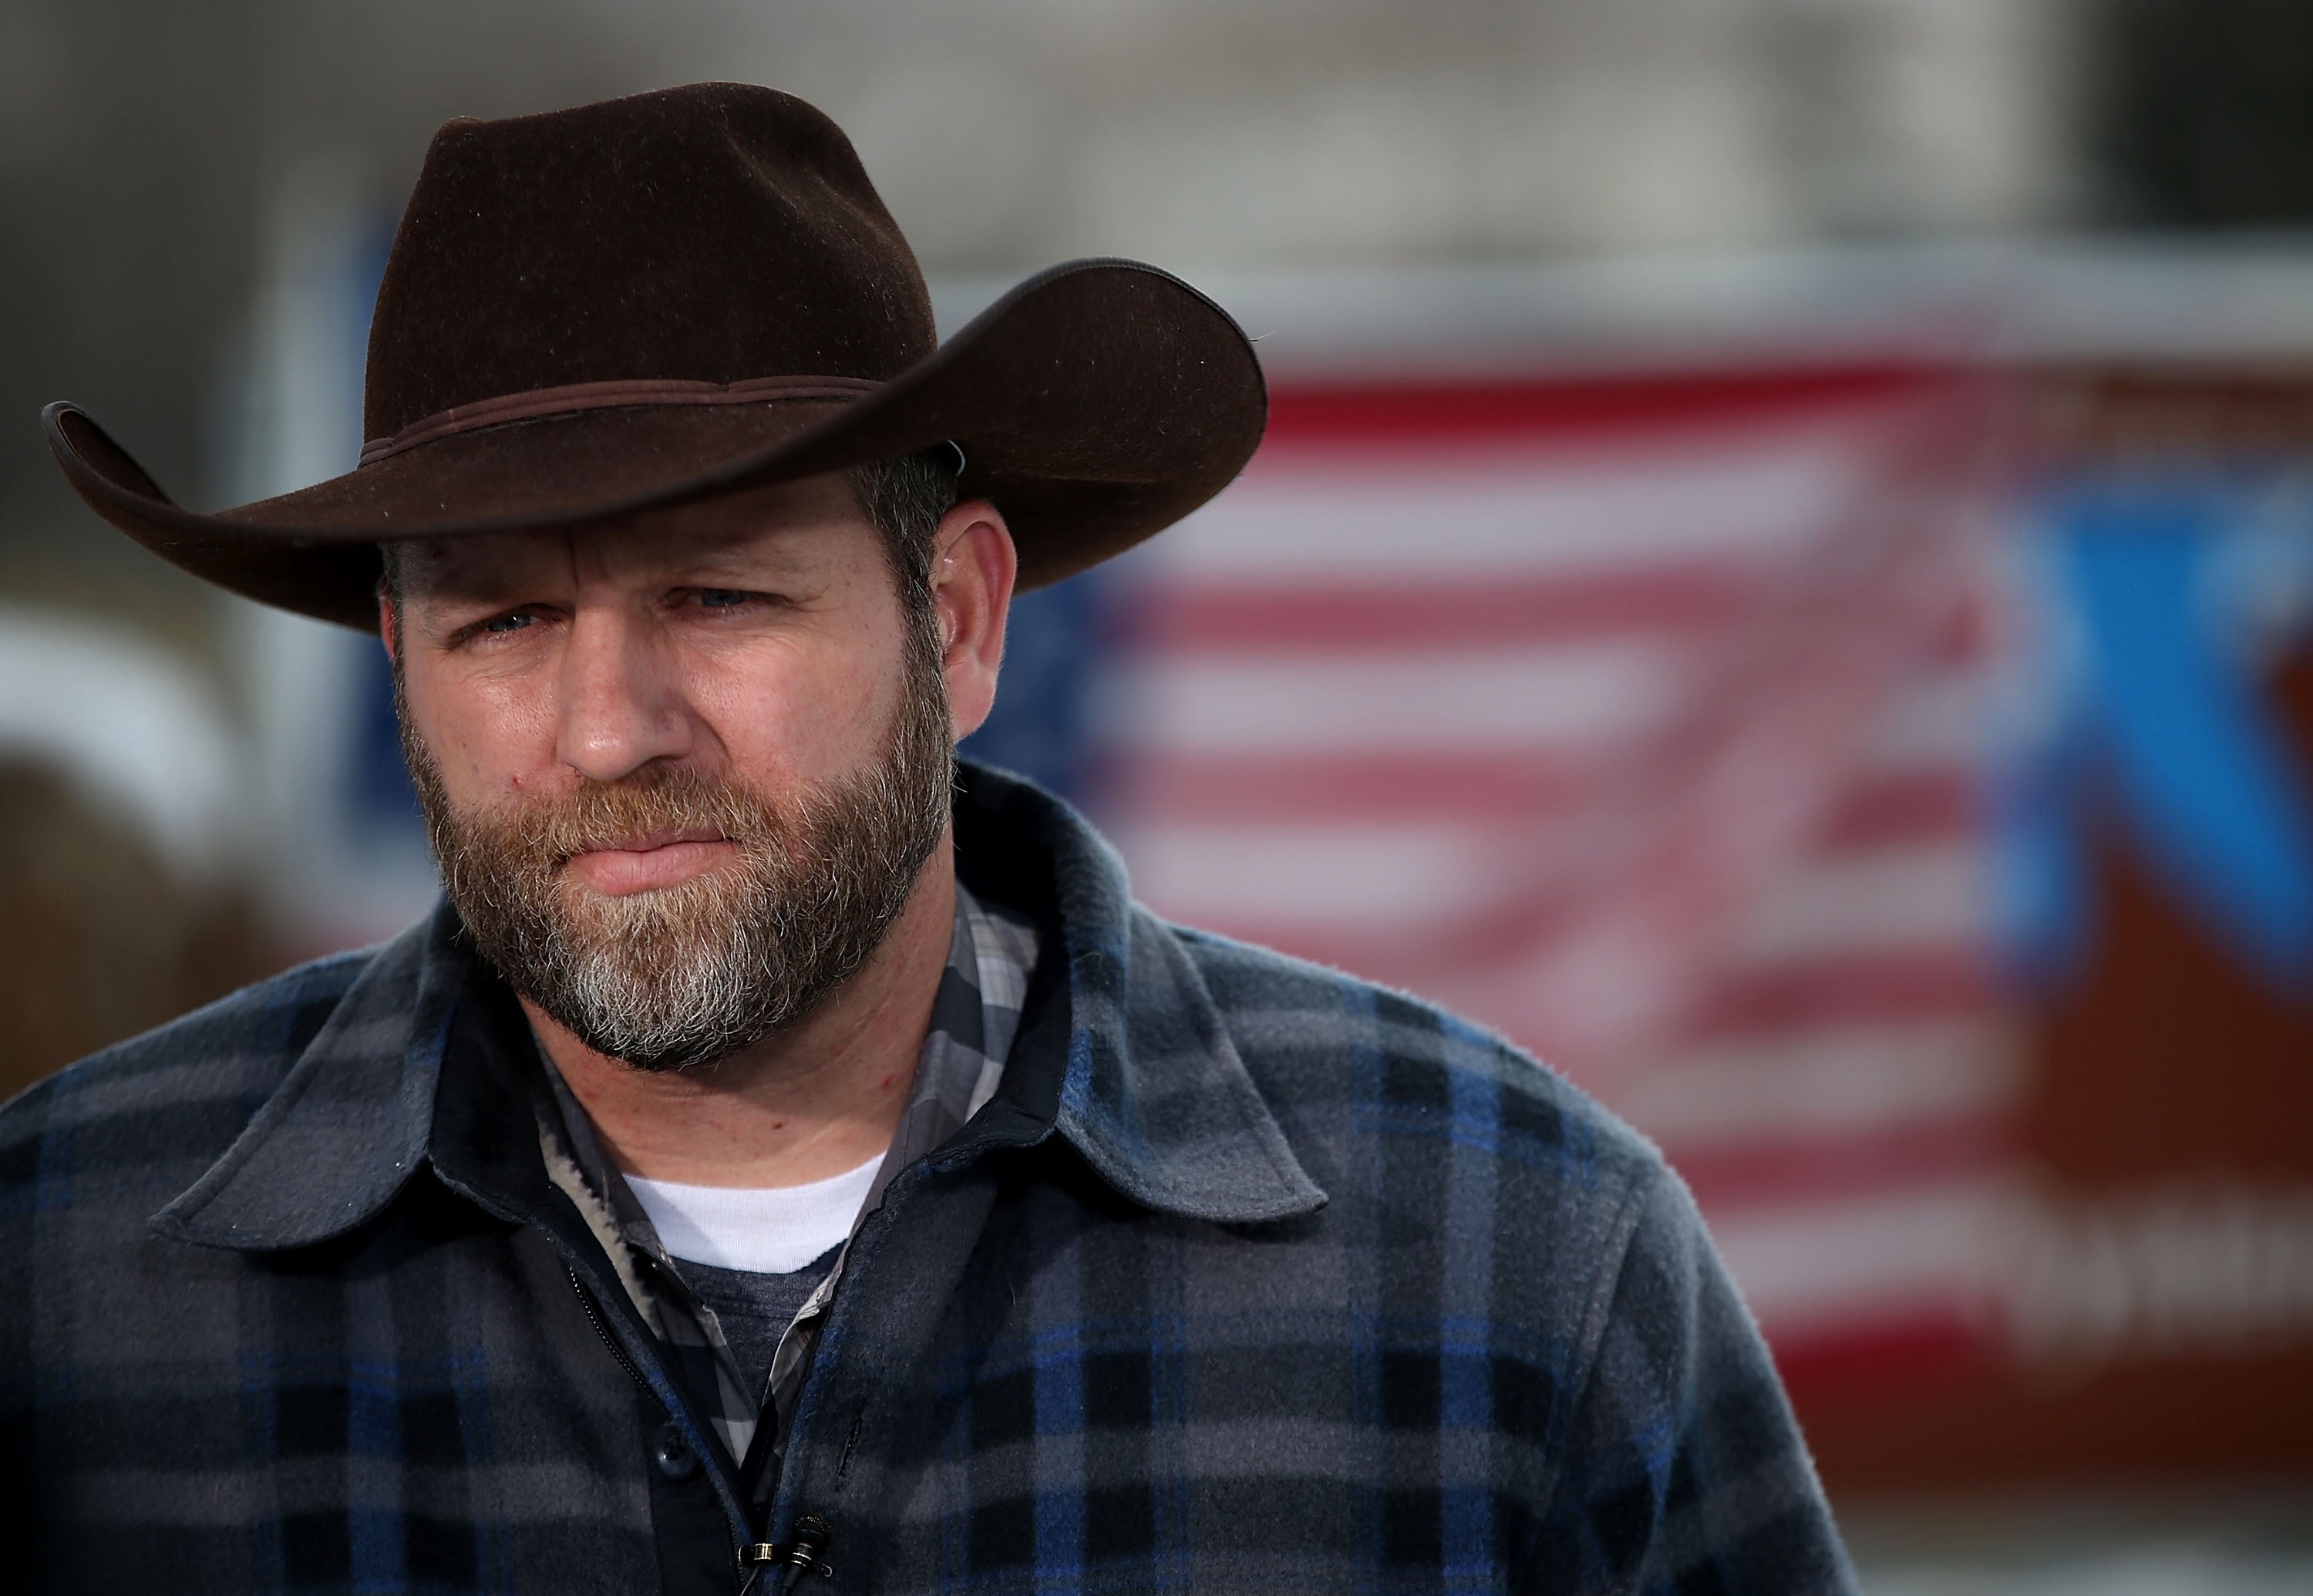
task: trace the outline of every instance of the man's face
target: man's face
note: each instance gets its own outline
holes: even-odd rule
[[[654,1070],[708,1063],[796,1021],[866,961],[902,905],[947,824],[951,742],[937,616],[906,614],[881,542],[844,478],[826,477],[593,528],[409,545],[403,558],[397,657],[404,741],[450,895],[479,947],[514,986],[596,1051]]]

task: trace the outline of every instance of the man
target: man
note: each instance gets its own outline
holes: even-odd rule
[[[392,944],[300,969],[84,1063],[19,1098],[0,1121],[0,1205],[21,1284],[0,1311],[16,1549],[54,1589],[662,1591],[1833,1590],[1850,1576],[1780,1389],[1681,1186],[1632,1134],[1507,1045],[1406,997],[1157,921],[1131,904],[1120,864],[1076,815],[1029,786],[950,761],[994,695],[1008,599],[1153,533],[1226,485],[1259,441],[1264,398],[1250,348],[1224,313],[1170,277],[1124,261],[1077,262],[1032,279],[935,353],[920,276],[840,132],[805,104],[766,90],[708,84],[438,135],[399,232],[374,320],[363,464],[331,482],[213,516],[180,510],[79,410],[51,407],[51,444],[98,513],[180,565],[248,595],[383,632],[448,902]]]

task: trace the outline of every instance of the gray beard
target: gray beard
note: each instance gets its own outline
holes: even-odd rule
[[[650,1071],[705,1067],[798,1023],[861,969],[883,941],[949,823],[954,762],[944,683],[935,655],[928,671],[919,659],[880,759],[863,774],[805,791],[784,806],[737,785],[712,782],[681,766],[638,780],[588,784],[555,802],[502,811],[458,812],[450,802],[438,767],[401,714],[403,746],[448,895],[479,951],[511,986],[594,1051]],[[574,887],[564,869],[572,855],[661,828],[714,827],[737,845],[738,860],[670,886],[612,897]]]

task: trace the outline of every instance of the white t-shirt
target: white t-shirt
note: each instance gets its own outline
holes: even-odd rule
[[[627,1184],[647,1215],[667,1253],[673,1257],[725,1269],[772,1274],[789,1274],[817,1259],[847,1238],[884,1160],[881,1153],[857,1168],[814,1183],[779,1187],[731,1187],[680,1184],[626,1176]]]

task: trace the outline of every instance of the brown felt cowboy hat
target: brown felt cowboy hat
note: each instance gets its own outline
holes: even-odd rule
[[[446,124],[435,137],[394,241],[373,317],[365,380],[365,443],[356,470],[297,491],[207,515],[180,508],[84,411],[61,401],[43,413],[48,440],[73,486],[101,516],[180,567],[253,599],[365,629],[375,626],[376,544],[588,521],[954,444],[965,461],[959,491],[995,500],[1016,533],[1023,587],[1053,581],[1104,559],[1182,517],[1232,481],[1258,444],[1266,417],[1263,381],[1247,340],[1224,311],[1173,276],[1126,260],[1074,260],[1030,278],[939,347],[920,269],[839,128],[804,101],[763,87],[717,84],[684,86],[540,116]]]

